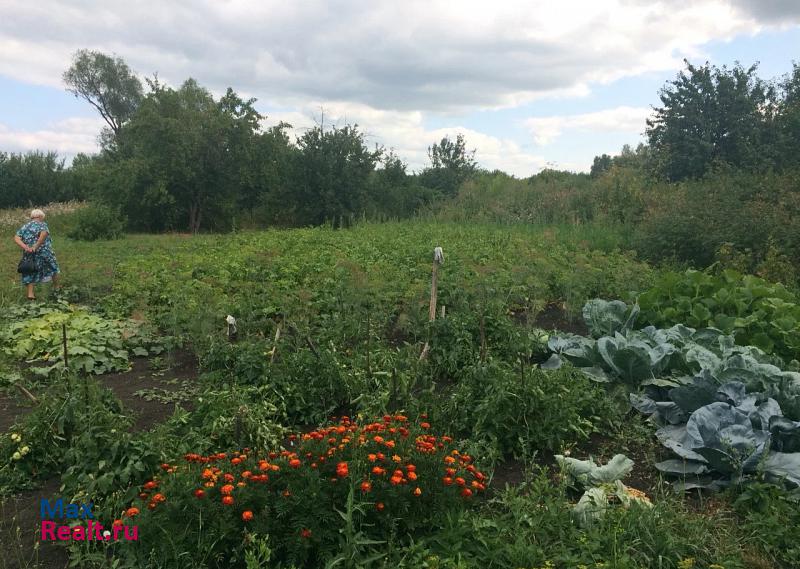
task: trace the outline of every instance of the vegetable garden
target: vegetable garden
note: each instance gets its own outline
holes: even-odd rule
[[[16,252],[3,242],[0,335],[0,504],[3,563],[22,567],[382,567],[669,568],[685,569],[790,568],[800,566],[800,363],[800,306],[795,290],[730,271],[671,271],[652,267],[621,250],[614,228],[460,225],[417,221],[212,236],[134,236],[97,245],[61,239],[56,245],[68,284],[61,298],[24,306],[12,273]],[[108,529],[137,527],[137,540],[68,539],[57,545],[41,542],[39,514],[26,517],[23,506],[41,497],[93,505],[94,518]],[[144,426],[136,422],[138,404],[159,406],[162,415]],[[179,363],[188,359],[197,373],[178,375]],[[431,271],[436,271],[437,301],[431,306]],[[436,246],[444,248],[444,264],[432,260]],[[235,318],[235,334],[225,320]]]

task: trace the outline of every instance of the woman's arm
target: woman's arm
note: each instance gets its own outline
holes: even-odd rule
[[[16,244],[26,252],[29,253],[33,252],[32,248],[25,244],[19,235],[15,235],[14,240]]]
[[[41,231],[38,238],[36,242],[32,247],[33,252],[37,251],[46,238],[49,232],[45,231]]]

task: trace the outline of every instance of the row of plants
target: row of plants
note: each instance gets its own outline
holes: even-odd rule
[[[679,477],[681,488],[712,487],[741,483],[743,477],[755,474],[795,487],[800,486],[800,373],[782,370],[768,361],[772,359],[757,347],[735,345],[733,337],[712,328],[697,330],[679,324],[665,330],[649,326],[639,330],[633,329],[639,306],[628,307],[624,302],[595,299],[583,307],[587,325],[595,338],[567,335],[552,336],[548,343],[554,354],[545,365],[551,368],[560,368],[563,359],[581,369],[587,377],[599,382],[620,382],[633,391],[630,396],[633,406],[662,426],[656,434],[661,442],[681,458],[663,461],[656,465],[662,472]]]
[[[756,346],[767,353],[777,355],[788,361],[797,360],[800,349],[800,303],[795,292],[780,284],[771,283],[753,275],[745,275],[730,269],[717,272],[689,270],[683,273],[666,272],[657,277],[652,287],[637,295],[637,302],[641,309],[640,322],[662,327],[683,324],[696,328],[712,327],[734,336],[738,345]]]
[[[127,319],[110,319],[93,312],[87,307],[70,304],[62,299],[47,303],[12,306],[5,310],[0,322],[0,348],[6,356],[33,364],[29,371],[41,376],[64,372],[64,350],[66,346],[69,365],[73,371],[94,374],[101,374],[116,371],[126,371],[130,366],[130,358],[159,354],[164,350],[163,341],[156,339],[155,330],[139,321]]]

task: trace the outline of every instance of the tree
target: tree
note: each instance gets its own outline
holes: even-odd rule
[[[686,61],[686,70],[681,71],[676,80],[667,83],[659,94],[663,106],[654,109],[654,117],[647,120],[646,132],[651,146],[656,155],[657,168],[663,176],[672,181],[703,177],[716,161],[751,170],[765,162],[765,133],[774,104],[775,94],[771,86],[756,76],[757,65],[745,68],[738,64],[731,69],[714,67],[707,63],[699,68]]]
[[[136,113],[123,127],[118,135],[119,157],[113,168],[112,185],[105,185],[105,199],[112,205],[119,201],[122,212],[134,225],[144,229],[166,229],[176,225],[197,233],[204,225],[216,229],[228,227],[232,218],[237,196],[248,174],[249,154],[262,117],[253,108],[254,100],[243,101],[230,89],[218,102],[193,79],[188,79],[177,91],[154,80],[149,82],[151,91],[142,101]]]
[[[123,124],[133,116],[142,99],[142,87],[141,82],[121,58],[109,56],[100,52],[83,49],[74,53],[72,65],[62,76],[68,91],[78,98],[82,98],[91,104],[100,114],[114,134],[118,134]]]
[[[295,223],[302,225],[316,225],[329,221],[335,224],[342,224],[353,217],[366,211],[370,192],[370,177],[382,155],[382,149],[369,150],[357,125],[325,130],[319,125],[307,131],[298,141],[298,151],[295,158],[292,204],[295,214]]]
[[[595,156],[591,167],[590,174],[593,179],[598,177],[611,168],[612,162],[612,157],[605,153],[599,156]]]
[[[477,170],[477,163],[475,159],[475,150],[467,151],[463,134],[458,134],[455,141],[446,136],[437,144],[428,147],[428,156],[431,164],[420,173],[420,183],[425,186],[438,191],[447,196],[454,196],[463,182],[473,176]]]

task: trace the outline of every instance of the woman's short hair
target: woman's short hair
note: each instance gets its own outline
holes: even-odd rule
[[[40,218],[44,219],[45,217],[45,213],[40,209],[35,209],[31,211],[30,216],[31,219]]]

